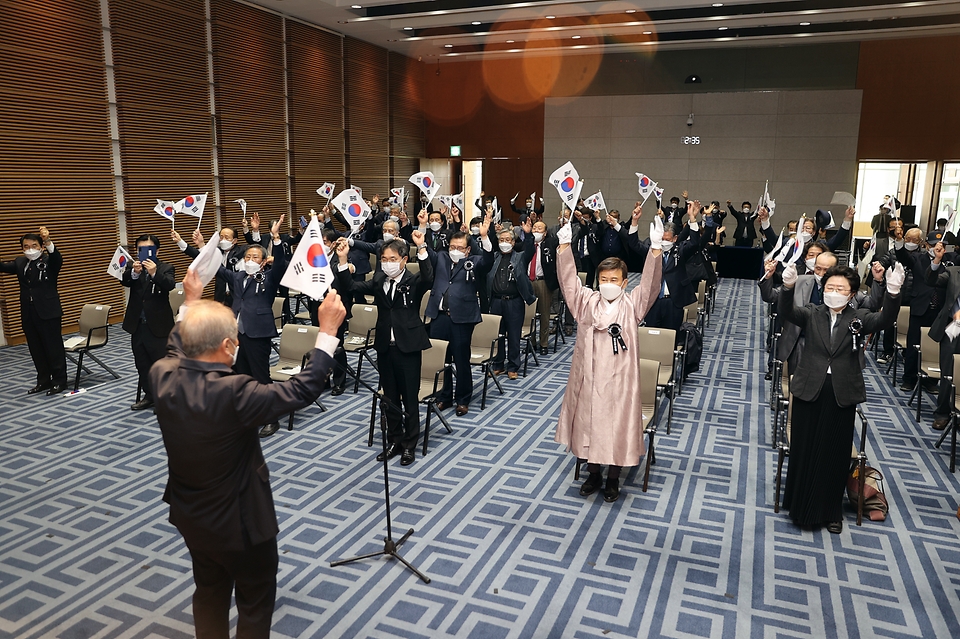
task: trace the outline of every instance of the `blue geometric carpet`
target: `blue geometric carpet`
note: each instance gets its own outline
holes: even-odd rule
[[[960,637],[960,524],[954,515],[960,486],[929,426],[929,400],[923,424],[917,424],[901,395],[868,356],[866,413],[872,427],[867,454],[884,475],[891,511],[886,522],[866,522],[858,529],[849,507],[843,534],[801,530],[772,508],[776,456],[770,445],[764,343],[764,314],[754,282],[722,280],[706,337],[702,367],[678,396],[671,436],[661,427],[649,493],[640,492],[640,473],[630,472],[618,503],[579,496],[573,458],[552,441],[567,376],[573,340],[517,381],[504,380],[506,396],[492,392],[485,412],[475,400],[468,418],[451,417],[453,435],[433,426],[430,453],[408,468],[390,465],[395,534],[417,529],[400,552],[433,579],[426,585],[393,560],[371,560],[331,569],[330,560],[381,550],[384,531],[381,471],[365,441],[370,405],[365,395],[324,396],[326,414],[314,406],[298,413],[294,433],[283,430],[264,442],[280,521],[279,587],[273,630],[276,637],[541,638],[678,637]],[[115,326],[103,357],[123,376],[117,381],[95,368],[81,381],[87,392],[64,399],[25,395],[35,376],[25,346],[0,349],[4,383],[0,392],[0,638],[190,638],[192,579],[188,553],[161,500],[166,474],[165,454],[154,415],[129,411],[137,383],[127,336]]]

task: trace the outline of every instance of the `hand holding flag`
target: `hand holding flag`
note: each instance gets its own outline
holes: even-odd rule
[[[563,203],[572,210],[576,206],[579,196],[580,190],[577,188],[580,181],[578,173],[570,161],[569,161],[557,169],[550,175],[548,180],[556,189]]]
[[[316,300],[323,298],[333,281],[334,276],[327,257],[326,248],[322,240],[322,235],[317,217],[312,217],[281,281],[281,285],[301,291]],[[347,189],[337,196],[338,200],[346,193],[350,193],[353,189]]]
[[[215,240],[217,236],[213,235],[207,243],[202,248],[197,256],[193,261],[188,268],[196,273],[204,287],[213,279],[221,265],[221,260],[222,256],[218,248]]]
[[[638,187],[639,193],[643,198],[644,204],[650,195],[654,193],[657,186],[657,183],[652,180],[647,176],[641,173],[636,173],[638,180]]]
[[[107,270],[108,274],[117,279],[122,281],[123,273],[128,264],[132,263],[133,259],[129,254],[122,246],[118,246],[113,256],[110,264]]]
[[[316,190],[317,194],[325,198],[329,201],[333,196],[335,185],[334,183],[325,182],[321,187]]]
[[[157,199],[157,204],[153,210],[173,223],[176,211],[178,210],[178,203],[171,201],[166,201]]]
[[[345,220],[350,224],[350,235],[357,231],[370,214],[370,209],[357,191],[353,189],[344,189],[337,197],[332,200],[331,205],[340,211]]]
[[[409,181],[419,187],[422,192],[426,195],[428,204],[433,200],[441,185],[435,178],[433,173],[428,171],[423,171],[415,174],[409,178]]]

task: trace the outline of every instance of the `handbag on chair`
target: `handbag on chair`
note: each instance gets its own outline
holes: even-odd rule
[[[877,469],[864,465],[863,500],[863,512],[873,521],[884,521],[889,508],[883,487],[883,476]],[[847,496],[854,505],[858,504],[860,484],[859,466],[855,465],[847,481]]]

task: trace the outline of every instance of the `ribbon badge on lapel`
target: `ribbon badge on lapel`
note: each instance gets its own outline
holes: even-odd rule
[[[609,326],[607,330],[612,339],[613,354],[615,355],[619,354],[619,350],[627,351],[628,350],[622,335],[622,328],[619,324],[615,323]]]
[[[409,300],[411,292],[411,288],[409,284],[398,286],[397,290],[402,297],[402,307],[409,307]]]
[[[859,318],[854,318],[850,323],[848,329],[851,333],[853,338],[853,352],[858,352],[859,346],[860,346],[859,341],[860,334],[863,327],[862,322]]]
[[[46,273],[45,273],[47,266],[46,262],[38,259],[36,262],[36,266],[38,273],[38,281],[44,281],[46,278]]]
[[[511,262],[508,266],[508,281],[516,281],[514,270],[514,266]]]
[[[254,275],[254,279],[256,284],[255,294],[260,294],[263,289],[263,283],[265,279],[265,275],[264,275],[263,271],[259,271]]]
[[[463,268],[465,273],[465,277],[466,281],[473,281],[475,278],[475,274],[473,271],[475,266],[474,262],[466,259],[463,259]]]

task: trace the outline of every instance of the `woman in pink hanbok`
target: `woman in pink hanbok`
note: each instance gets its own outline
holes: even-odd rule
[[[596,492],[602,484],[602,465],[609,466],[604,491],[604,501],[613,502],[619,498],[619,477],[622,466],[637,466],[645,451],[641,418],[640,383],[657,384],[657,379],[640,380],[637,327],[655,301],[661,285],[663,226],[658,217],[651,226],[651,249],[647,254],[640,284],[630,292],[626,292],[628,269],[620,258],[606,258],[597,267],[599,290],[595,291],[581,284],[570,247],[572,232],[569,223],[557,232],[559,243],[557,262],[558,277],[565,301],[579,328],[555,438],[579,458],[587,460],[589,476],[580,488],[580,494],[585,496]],[[636,226],[642,212],[638,202],[633,212],[632,226]]]

